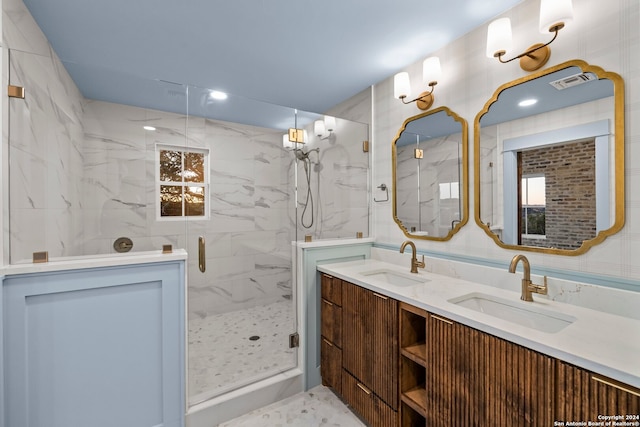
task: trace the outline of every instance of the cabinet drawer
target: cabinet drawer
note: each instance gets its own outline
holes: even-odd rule
[[[325,274],[323,274],[321,281],[321,294],[322,298],[335,304],[342,307],[342,280]]]
[[[320,368],[323,385],[333,388],[339,395],[342,395],[342,350],[332,343],[326,338],[321,338],[321,363]]]
[[[331,302],[323,299],[321,301],[321,335],[326,338],[335,345],[340,348],[342,348],[342,308]]]
[[[385,427],[396,426],[398,423],[398,413],[381,400],[370,390],[364,386],[346,371],[342,371],[342,391],[344,400],[352,407],[352,409],[372,427]]]

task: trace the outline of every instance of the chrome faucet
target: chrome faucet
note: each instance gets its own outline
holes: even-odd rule
[[[411,246],[412,250],[411,268],[410,273],[418,273],[417,268],[425,268],[424,254],[422,256],[422,260],[420,261],[417,260],[417,253],[415,244],[412,241],[408,240],[403,242],[400,248],[400,253],[404,253],[404,251],[407,245]]]
[[[533,302],[532,292],[544,295],[547,295],[548,291],[547,282],[547,277],[544,275],[544,285],[539,285],[533,284],[530,277],[530,264],[527,258],[524,255],[520,254],[512,258],[509,268],[509,273],[515,273],[518,262],[522,261],[523,267],[523,276],[521,288],[521,300]]]

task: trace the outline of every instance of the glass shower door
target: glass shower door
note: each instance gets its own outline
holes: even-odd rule
[[[189,110],[185,151],[204,153],[207,179],[204,185],[205,198],[208,203],[203,217],[186,217],[186,247],[189,253],[188,280],[188,401],[192,405],[290,369],[297,367],[297,348],[290,348],[290,336],[298,329],[291,243],[295,239],[294,188],[288,176],[288,166],[294,157],[283,148],[282,139],[288,127],[295,127],[295,110],[230,97],[225,103],[212,101],[207,90],[189,86]],[[247,112],[248,125],[204,117],[224,117],[224,108],[242,104]],[[198,171],[185,171],[196,176]]]

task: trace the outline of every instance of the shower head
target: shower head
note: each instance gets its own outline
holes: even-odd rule
[[[309,160],[309,155],[310,153],[315,151],[315,152],[319,153],[319,148],[314,148],[316,149],[311,149],[306,152],[301,149],[295,149],[294,152],[298,160],[305,161],[305,160]]]

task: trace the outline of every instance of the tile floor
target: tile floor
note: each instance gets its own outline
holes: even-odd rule
[[[277,302],[258,307],[199,318],[189,319],[188,357],[189,361],[189,402],[193,404],[296,366],[296,351],[289,348],[289,334],[295,330],[293,303],[289,298]],[[249,339],[256,336],[261,337],[256,340]]]
[[[356,417],[336,395],[324,386],[317,386],[306,392],[299,393],[291,397],[254,411],[219,425],[218,427],[282,427],[286,426],[299,427],[362,427],[366,425]]]

